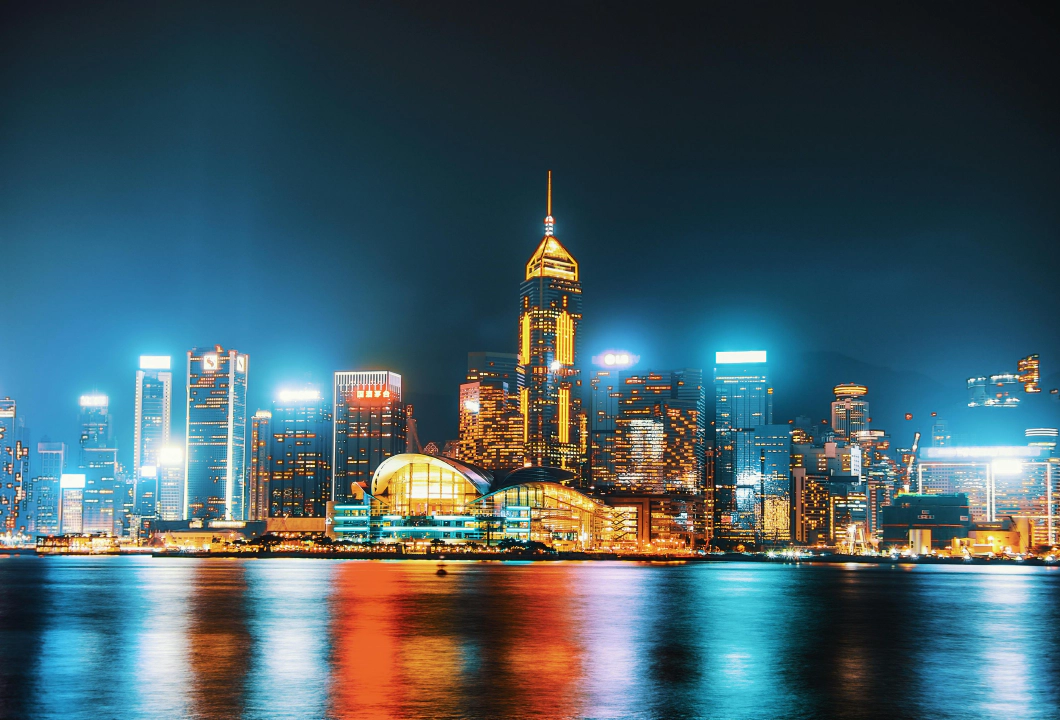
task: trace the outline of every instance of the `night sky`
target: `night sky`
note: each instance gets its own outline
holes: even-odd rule
[[[863,377],[800,378],[825,366],[876,377],[917,378],[875,390],[893,420],[923,387],[959,407],[966,376],[1014,370],[1016,357],[1038,351],[1047,377],[1060,366],[1056,321],[1060,303],[1060,87],[1056,4],[703,3],[693,12],[654,4],[434,3],[6,3],[0,7],[0,394],[14,397],[33,434],[76,443],[77,396],[94,389],[111,395],[118,446],[130,460],[134,372],[139,354],[172,354],[177,372],[175,428],[183,435],[183,362],[188,347],[218,343],[250,354],[250,413],[284,385],[329,384],[333,370],[389,368],[401,372],[426,442],[456,436],[456,390],[471,350],[515,351],[517,293],[524,263],[542,236],[546,169],[553,169],[556,234],[580,261],[585,295],[583,354],[621,346],[642,355],[641,365],[711,367],[715,349],[765,348],[776,364],[778,420],[802,412],[823,418],[829,399],[816,386]]]

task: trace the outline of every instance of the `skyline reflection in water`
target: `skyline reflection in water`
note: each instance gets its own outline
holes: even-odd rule
[[[438,563],[284,559],[54,558],[0,557],[0,718],[176,717],[231,718],[645,717],[1006,717],[1043,718],[1060,716],[1060,605],[1060,571],[1027,567],[794,566],[716,563],[668,564],[592,562],[446,562],[441,576]]]

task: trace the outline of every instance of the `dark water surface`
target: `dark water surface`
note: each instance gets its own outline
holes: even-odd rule
[[[281,559],[271,560],[4,557],[0,559],[0,716],[14,718],[438,718],[444,717],[733,718],[816,717],[1060,718],[1060,571],[1046,568],[998,567],[785,566],[752,564],[512,563],[446,563],[447,575],[436,575],[437,563]]]

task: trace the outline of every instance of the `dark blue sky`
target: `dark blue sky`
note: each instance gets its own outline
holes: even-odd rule
[[[546,169],[554,169],[556,233],[583,264],[586,351],[625,345],[653,366],[711,366],[713,350],[762,346],[782,358],[823,350],[899,373],[919,373],[961,399],[964,376],[1013,369],[1016,356],[1039,351],[1048,376],[1058,364],[1060,115],[1056,8],[1046,4],[705,3],[693,12],[647,4],[381,3],[7,3],[0,10],[0,271],[3,283],[0,393],[15,397],[34,434],[74,441],[77,395],[93,389],[112,395],[121,447],[131,445],[133,375],[138,354],[182,354],[192,345],[219,343],[251,354],[251,405],[263,406],[279,385],[309,381],[328,385],[332,370],[386,367],[401,371],[428,440],[454,436],[456,392],[469,350],[513,350],[520,269],[541,235]]]

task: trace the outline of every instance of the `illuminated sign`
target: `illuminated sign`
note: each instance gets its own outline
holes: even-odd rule
[[[766,363],[766,351],[735,351],[733,352],[716,352],[716,356],[715,363],[720,364],[753,363]]]
[[[470,400],[465,400],[463,404],[464,409],[468,412],[474,414],[480,412],[480,404],[478,401]]]
[[[140,478],[149,478],[147,479],[157,478],[157,467],[153,465],[144,465],[140,467]]]
[[[1043,448],[1027,446],[968,446],[966,447],[940,447],[922,448],[921,453],[922,458],[929,460],[1013,458],[1039,458]]]
[[[140,356],[139,364],[139,368],[145,370],[167,370],[171,369],[171,358],[168,356]]]
[[[108,406],[108,397],[105,395],[82,395],[80,398],[80,407],[104,407]]]
[[[236,358],[236,370],[241,373],[245,373],[247,368],[247,356],[243,355],[238,355]]]
[[[204,371],[213,372],[218,369],[218,354],[210,353],[212,354],[207,354],[202,357],[202,367]]]
[[[608,350],[603,353],[592,357],[592,361],[595,365],[610,368],[625,368],[634,364],[639,361],[640,357],[623,350]]]
[[[84,489],[86,482],[84,474],[67,474],[63,473],[60,478],[60,489]]]
[[[317,400],[321,400],[321,394],[319,390],[306,389],[304,390],[283,390],[278,393],[279,400],[284,402]]]

